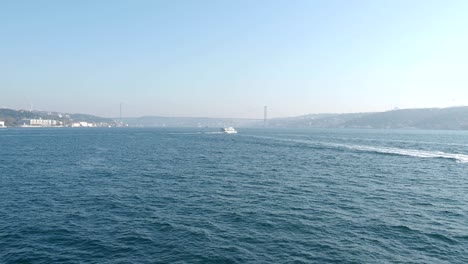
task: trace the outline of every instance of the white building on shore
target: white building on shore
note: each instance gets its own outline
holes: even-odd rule
[[[92,123],[84,122],[75,122],[74,124],[73,122],[71,126],[74,127],[95,127],[96,125]]]
[[[6,126],[5,125],[5,121],[0,121],[0,128],[5,128]]]
[[[55,120],[43,119],[23,119],[23,126],[30,127],[48,127],[57,126],[58,124],[59,123]]]

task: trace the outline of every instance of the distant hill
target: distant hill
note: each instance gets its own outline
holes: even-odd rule
[[[67,114],[68,118],[73,121],[94,122],[97,123],[103,122],[101,123],[113,123],[114,121],[114,119],[110,118],[105,118],[87,114]]]
[[[450,108],[436,108],[414,109],[406,109],[383,112],[365,113],[345,114],[308,115],[294,118],[284,119],[274,119],[269,122],[270,126],[279,127],[304,127],[327,128],[363,128],[386,129],[437,129],[460,130],[464,130],[468,129],[468,107],[452,107]]]
[[[418,109],[409,109],[397,110],[386,112],[369,114],[346,122],[342,124],[343,127],[360,128],[404,128],[427,129],[446,129],[453,130],[468,129],[468,107],[452,107],[450,108],[440,108]]]
[[[91,115],[81,114],[71,114],[55,112],[37,111],[19,110],[0,108],[0,120],[5,121],[5,125],[13,127],[23,125],[23,119],[50,119],[60,121],[64,124],[70,124],[74,122],[83,122],[106,123],[116,123],[113,119],[108,118],[104,118]]]
[[[353,113],[349,114],[313,114],[296,117],[288,118],[280,118],[272,119],[268,121],[268,127],[302,127],[325,128],[332,128],[341,127],[344,123],[372,114],[372,113]]]
[[[453,107],[447,108],[406,109],[381,112],[337,114],[311,114],[302,116],[286,118],[276,118],[268,120],[268,127],[301,128],[358,128],[381,129],[436,129],[459,130],[468,130],[468,107]],[[218,128],[227,126],[242,127],[263,127],[263,119],[223,118],[177,117],[144,116],[146,117],[128,118],[123,118],[122,121],[130,126],[137,127],[214,127]],[[67,124],[74,122],[87,122],[117,124],[117,122],[113,119],[81,114],[66,114],[62,113],[5,109],[0,109],[0,120],[6,121],[6,126],[17,126],[22,125],[21,119],[30,118],[54,119]]]
[[[8,126],[18,126],[22,124],[21,121],[23,119],[32,119],[41,118],[41,114],[33,112],[24,110],[18,110],[8,109],[2,108],[4,109],[0,109],[0,120],[5,121],[5,125]]]
[[[403,109],[384,112],[335,114],[311,114],[297,117],[283,118],[276,118],[268,120],[268,127],[301,128],[352,128],[397,129],[444,129],[457,130],[468,129],[468,107],[454,107],[450,108]],[[127,118],[122,120],[132,126],[159,127],[221,127],[225,126],[244,127],[263,127],[263,120],[259,119],[211,118],[179,117],[141,117],[139,118]]]
[[[258,126],[259,120],[255,119],[217,118],[189,117],[167,117],[149,116],[144,117],[132,118],[125,118],[121,120],[131,126],[156,127],[214,127],[219,128],[227,126],[242,127],[253,127]]]

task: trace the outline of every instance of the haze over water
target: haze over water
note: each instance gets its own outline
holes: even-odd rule
[[[468,81],[465,70],[468,66],[468,36],[465,31],[468,26],[468,2],[464,0],[433,1],[427,0],[316,0],[230,1],[200,0],[160,1],[148,0],[128,1],[114,0],[88,1],[24,0],[20,1],[2,1],[0,8],[0,34],[6,41],[0,41],[0,107],[90,114],[115,118],[119,116],[119,103],[124,103],[124,117],[155,116],[262,118],[264,105],[269,105],[269,117],[285,117],[316,113],[339,113],[384,111],[399,108],[420,108],[468,105]]]
[[[215,130],[183,129],[0,129],[0,262],[5,263],[468,263],[468,197],[467,160],[468,132],[435,131],[246,129],[235,135],[220,134]]]

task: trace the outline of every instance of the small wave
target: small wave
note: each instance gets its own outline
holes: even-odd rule
[[[393,229],[401,232],[406,233],[416,232],[416,230],[414,230],[411,228],[405,225],[396,225],[392,226],[389,226]]]
[[[439,240],[449,244],[457,244],[457,241],[449,237],[442,234],[436,233],[431,233],[429,234],[425,234],[429,237],[433,239]]]
[[[468,235],[461,235],[453,237],[456,239],[463,240],[467,240],[468,242]]]

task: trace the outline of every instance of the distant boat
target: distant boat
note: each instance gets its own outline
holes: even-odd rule
[[[222,129],[222,132],[226,134],[235,134],[238,132],[232,127],[226,127]]]

